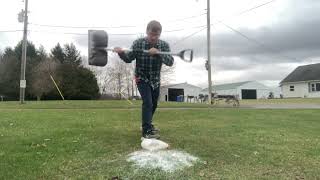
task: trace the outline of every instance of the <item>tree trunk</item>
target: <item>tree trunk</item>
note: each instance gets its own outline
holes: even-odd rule
[[[121,75],[122,74],[118,73],[118,89],[119,99],[121,100],[122,99],[121,90]]]

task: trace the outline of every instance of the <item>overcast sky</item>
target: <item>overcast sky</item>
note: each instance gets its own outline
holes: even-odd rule
[[[218,84],[254,80],[270,85],[275,86],[298,66],[307,64],[320,62],[320,40],[319,36],[320,28],[320,0],[312,0],[211,0],[212,71],[213,83]],[[114,1],[100,0],[29,0],[29,28],[28,39],[38,47],[42,45],[49,51],[57,44],[74,43],[83,55],[87,56],[87,29],[102,29],[107,31],[109,35],[109,47],[116,46],[129,47],[134,39],[145,34],[146,23],[154,19],[160,21],[163,27],[162,39],[170,43],[172,51],[178,51],[188,48],[194,49],[195,56],[194,62],[190,64],[183,62],[176,58],[176,71],[173,83],[186,82],[203,87],[207,87],[207,80],[208,76],[204,66],[206,56],[206,0],[118,0]],[[0,0],[0,50],[15,46],[22,37],[22,32],[3,32],[23,29],[23,24],[18,22],[17,15],[24,7],[24,3],[20,0]]]

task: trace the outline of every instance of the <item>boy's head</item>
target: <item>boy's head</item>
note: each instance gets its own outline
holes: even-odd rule
[[[152,44],[158,43],[157,42],[159,39],[162,31],[162,27],[160,23],[158,21],[152,20],[154,21],[150,21],[147,26],[146,32],[148,41]]]

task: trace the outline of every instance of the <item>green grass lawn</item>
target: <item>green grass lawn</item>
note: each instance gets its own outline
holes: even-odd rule
[[[155,115],[155,123],[161,130],[162,139],[170,144],[172,149],[184,151],[200,158],[201,161],[197,163],[192,167],[172,173],[168,173],[158,170],[138,169],[126,161],[128,154],[140,149],[140,101],[136,101],[131,105],[125,101],[49,101],[47,102],[28,102],[24,105],[20,105],[16,102],[0,102],[0,179],[110,179],[117,176],[123,179],[320,179],[320,110],[312,109],[267,110],[228,108],[208,108],[188,109],[166,108],[160,109]],[[163,107],[179,107],[179,103],[167,103],[159,105]],[[195,105],[186,105],[182,104],[183,107],[192,107]],[[206,107],[204,104],[197,107]]]
[[[93,101],[95,100],[89,101],[81,100],[73,101],[69,101],[32,101],[25,103],[27,104],[20,105],[19,102],[12,101],[4,102],[0,102],[0,109],[107,109],[111,108],[115,109],[130,108],[136,108],[140,109],[141,107],[142,101],[138,100],[139,101],[133,100],[135,101],[129,100],[131,101],[123,100],[122,101],[116,100],[101,100]],[[160,102],[159,105],[160,108],[201,108],[208,107],[208,104],[204,103],[192,103],[172,102]],[[232,107],[232,105],[229,106]]]
[[[302,103],[307,104],[320,104],[320,98],[290,98],[286,99],[267,99],[249,100],[241,100],[240,103],[244,105],[249,104],[247,105],[254,104],[298,104]]]

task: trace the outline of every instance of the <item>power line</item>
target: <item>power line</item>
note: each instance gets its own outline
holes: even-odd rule
[[[85,33],[77,33],[69,32],[71,33],[67,32],[57,32],[51,31],[37,30],[28,30],[28,32],[44,33],[55,34],[60,34],[73,35],[86,36],[89,34]]]
[[[116,29],[117,28],[127,28],[138,27],[139,25],[134,26],[126,25],[119,26],[99,27],[79,26],[70,26],[50,25],[30,23],[29,22],[30,25],[47,27],[64,28],[80,28],[78,29],[85,28],[95,28],[99,29],[108,28],[112,29],[112,28]],[[241,15],[254,10],[261,7],[276,1],[277,0],[272,0],[267,2],[253,7],[235,14],[232,17],[239,15]],[[50,33],[65,34],[74,35],[85,36],[88,34],[86,33],[63,32],[57,32],[47,31],[31,30],[31,32],[41,32]],[[184,37],[175,42],[173,45],[174,46],[179,43],[187,39],[204,30],[206,28],[202,28],[202,29]],[[206,14],[207,13],[201,13],[203,14],[193,16],[185,17],[186,18],[176,19],[168,22],[186,21],[184,20],[200,17]],[[121,34],[115,33],[109,33],[109,35],[122,36],[130,36],[142,34],[143,33],[125,33]],[[179,28],[181,29],[176,29],[164,31],[162,32],[175,32],[187,30],[184,28]],[[1,32],[18,32],[23,30],[9,30],[7,31],[0,31]],[[222,20],[217,20],[217,23],[211,24],[211,26],[218,23],[222,23]],[[204,26],[194,26],[190,28],[197,28],[206,27]]]
[[[143,25],[145,24],[135,25],[129,25],[111,26],[74,26],[56,25],[43,24],[31,23],[27,23],[30,25],[44,27],[64,28],[77,29],[112,29],[127,28],[131,28],[138,27]],[[273,2],[277,0],[272,0],[270,1],[257,6],[253,7],[249,9],[245,10],[233,15],[232,17],[237,15],[241,15],[256,9],[260,7],[264,6]],[[180,21],[184,21],[188,19],[191,19],[200,17],[204,15],[206,15],[206,13],[201,13],[203,14],[191,16],[183,18],[168,21],[166,21],[170,23]]]
[[[241,15],[254,10],[261,7],[271,3],[272,2],[277,1],[275,0],[271,0],[271,1],[261,4],[257,6],[255,6],[246,10],[242,11],[231,16],[232,17],[239,15]],[[187,39],[200,32],[205,29],[201,29],[203,30],[198,31],[187,36],[179,40],[173,44],[173,46]],[[214,25],[215,24],[220,23],[218,22],[222,20],[217,20],[216,19],[217,23],[210,24],[210,26]]]
[[[173,44],[172,46],[174,46],[187,39],[193,36],[202,31],[206,29],[207,28],[205,25],[205,27],[195,32],[194,32],[191,34],[178,40],[174,43]]]
[[[273,0],[269,1],[265,3],[258,5],[242,11],[234,14],[227,18],[215,20],[217,22],[210,25],[218,24],[220,20],[221,21],[225,21],[230,18],[240,15],[247,13],[261,7],[269,4],[277,0]]]
[[[111,29],[128,28],[132,28],[142,26],[142,24],[138,25],[129,25],[111,26],[73,26],[55,25],[43,24],[31,23],[27,23],[30,25],[44,27],[64,28],[79,29],[91,29],[89,28],[96,29]],[[272,0],[254,7],[248,9],[235,14],[231,16],[231,17],[244,14],[251,11],[263,6],[264,6],[273,2],[277,0]],[[197,18],[207,14],[205,13],[201,13],[203,14],[191,16],[183,18],[168,21],[166,21],[170,23],[180,21],[184,21],[188,19]]]
[[[260,42],[255,39],[249,37],[237,30],[221,21],[218,22],[222,24],[223,24],[223,25],[239,35],[252,42],[253,42],[258,45],[264,48],[270,50],[268,51],[272,51],[277,53],[279,52],[275,49],[268,46],[263,43]],[[281,55],[281,56],[289,59],[293,59],[293,60],[297,61],[297,58],[292,57],[284,55]]]
[[[164,31],[162,32],[172,32],[183,31],[187,29],[185,28],[179,28],[181,29],[177,29]],[[189,28],[191,29],[195,29],[207,26],[205,25],[201,25],[199,26],[195,26]]]
[[[127,25],[125,27],[124,25],[120,26],[70,26],[56,25],[40,24],[33,23],[29,23],[30,25],[43,27],[47,27],[62,28],[79,29],[109,29],[124,28],[128,28],[139,27],[137,26],[131,26]]]
[[[88,35],[87,33],[83,33],[67,32],[57,32],[53,31],[39,30],[29,30],[29,32],[39,32],[48,33],[61,34],[78,35],[82,36],[83,35]],[[120,36],[130,36],[144,34],[141,32],[142,33],[136,32],[138,33],[108,33],[109,35]],[[188,30],[184,28],[179,28],[181,29],[176,29],[164,31],[162,32],[170,33],[175,32]],[[190,27],[190,29],[194,29],[204,27],[204,25],[200,25],[202,26],[198,26]]]
[[[73,26],[57,25],[41,24],[33,23],[29,23],[29,25],[44,27],[62,28],[79,29],[111,29],[128,28],[133,28],[141,26],[143,26],[146,24],[134,25],[129,25],[111,26]],[[206,14],[207,13],[201,13],[203,14],[191,16],[179,19],[178,19],[167,21],[169,23],[180,21],[184,21],[186,20],[195,18],[200,17]]]
[[[202,14],[194,16],[187,17],[179,19],[171,20],[173,21],[167,21],[170,23],[171,22],[184,21],[188,19],[196,18],[200,17],[204,15],[206,15],[206,13],[202,13]]]
[[[47,27],[62,28],[80,28],[78,29],[84,28],[95,28],[99,29],[108,28],[112,29],[113,28],[127,28],[138,27],[138,25],[136,26],[125,25],[119,26],[99,27],[79,26],[68,26],[52,25],[48,25],[40,24],[28,23],[31,25]],[[240,12],[232,16],[241,15],[254,10],[261,7],[276,1],[277,0],[272,0],[267,2],[253,7],[246,10]],[[205,29],[206,28],[204,28],[191,34],[187,36],[182,38],[174,43],[173,46],[191,37]],[[202,13],[202,14],[183,18],[170,21],[168,22],[184,21],[188,19],[190,19],[200,17],[206,14],[207,13]],[[125,33],[121,34],[115,33],[109,33],[109,35],[122,36],[130,36],[142,34],[143,33]],[[79,35],[88,35],[83,33],[79,33],[69,32],[71,33],[65,32],[60,32],[61,33],[59,34]],[[187,30],[184,28],[179,28],[181,29],[176,29],[164,31],[162,32],[175,32]],[[59,33],[59,32],[41,31],[36,30],[32,32],[40,32],[55,33]],[[193,27],[190,28],[196,28],[205,27],[206,26],[195,26]],[[221,20],[217,20],[217,23],[223,22]]]
[[[271,3],[277,0],[272,0],[270,1],[269,1],[265,3],[261,4],[257,6],[255,6],[253,7],[238,13],[232,16],[238,15],[241,15],[256,9]]]
[[[20,32],[24,30],[0,30],[1,33],[5,33],[16,32]]]
[[[134,33],[107,33],[110,35],[138,35],[142,33],[143,32],[138,32]],[[184,31],[187,29],[185,28],[178,28],[180,29],[176,29],[161,31],[167,33],[182,31]],[[82,35],[86,35],[83,33],[77,33],[71,32],[69,33],[65,33],[68,34]],[[35,32],[54,32],[52,31],[48,31],[36,30],[32,30]],[[188,29],[200,28],[198,27],[203,27],[203,25],[199,26],[188,27],[190,28]],[[61,32],[64,33],[66,32]]]

